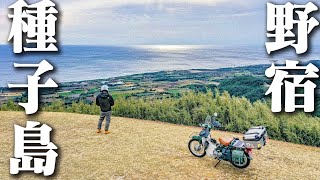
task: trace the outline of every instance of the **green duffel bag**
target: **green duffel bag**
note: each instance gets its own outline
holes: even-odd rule
[[[232,161],[236,164],[243,164],[245,153],[244,155],[244,151],[238,150],[233,150],[232,153]]]

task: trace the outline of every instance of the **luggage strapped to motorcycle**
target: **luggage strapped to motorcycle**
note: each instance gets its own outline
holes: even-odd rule
[[[267,132],[265,127],[263,126],[259,126],[255,127],[252,127],[244,134],[243,139],[247,147],[250,147],[256,149],[260,149],[264,146],[266,145],[267,136]]]

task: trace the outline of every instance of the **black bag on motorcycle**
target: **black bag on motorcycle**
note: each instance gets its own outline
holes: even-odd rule
[[[251,128],[244,134],[243,139],[247,147],[255,148],[256,149],[260,149],[264,146],[266,145],[267,136],[267,132],[265,127],[263,126],[256,126],[258,127],[253,127]]]

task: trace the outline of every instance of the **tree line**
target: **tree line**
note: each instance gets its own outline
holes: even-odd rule
[[[187,125],[193,126],[197,126],[204,121],[207,115],[213,115],[216,111],[218,114],[217,118],[222,124],[227,131],[242,133],[246,131],[252,126],[257,126],[262,125],[267,127],[268,134],[272,139],[320,147],[320,118],[311,115],[303,112],[287,113],[272,113],[270,109],[270,101],[258,101],[252,102],[244,97],[231,96],[227,91],[221,92],[214,90],[215,91],[199,92],[190,91],[183,94],[178,98],[167,98],[157,99],[148,97],[144,98],[128,97],[120,97],[116,99],[113,111],[113,115],[117,116],[149,120],[156,120],[171,123]],[[83,102],[74,103],[71,105],[65,105],[63,101],[56,101],[49,105],[40,108],[44,111],[61,112],[66,112],[97,115],[101,112],[98,106],[87,104]],[[3,104],[0,109],[3,111],[8,110],[15,111],[24,110],[10,100],[7,104]]]

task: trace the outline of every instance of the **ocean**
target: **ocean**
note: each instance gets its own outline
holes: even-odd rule
[[[38,63],[44,59],[48,61],[54,66],[55,70],[45,74],[41,79],[45,81],[49,77],[53,79],[57,82],[66,82],[107,78],[140,73],[168,70],[203,69],[212,69],[243,66],[261,64],[269,64],[274,61],[281,62],[288,59],[295,60],[295,59],[304,61],[315,60],[320,60],[320,52],[310,52],[306,55],[302,56],[295,55],[294,51],[288,51],[271,56],[267,55],[264,46],[229,47],[208,45],[203,46],[193,45],[155,45],[121,46],[97,46],[71,45],[59,47],[59,52],[49,53],[48,52],[42,53],[27,52],[16,55],[13,53],[11,45],[0,45],[0,87],[6,87],[8,83],[27,83],[27,75],[31,75],[35,72],[36,68],[30,68],[22,69],[13,67],[13,63],[32,64]],[[313,51],[317,50],[313,47]]]

